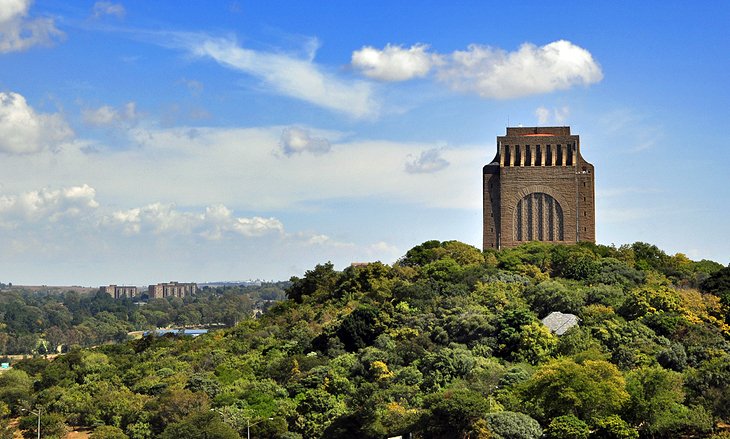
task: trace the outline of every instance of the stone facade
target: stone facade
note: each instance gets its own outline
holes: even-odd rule
[[[578,135],[572,135],[569,127],[507,127],[506,136],[497,136],[497,152],[494,160],[483,168],[483,247],[496,249],[515,246],[530,241],[543,241],[557,243],[595,242],[595,219],[594,166],[583,159],[580,150],[580,140]]]
[[[149,285],[148,292],[149,299],[168,297],[179,297],[181,298],[186,296],[195,295],[197,291],[197,283],[189,283],[169,282],[167,283],[161,283],[154,285]]]
[[[102,292],[106,292],[116,299],[124,297],[130,298],[137,297],[138,291],[136,286],[126,286],[111,285],[100,287]]]

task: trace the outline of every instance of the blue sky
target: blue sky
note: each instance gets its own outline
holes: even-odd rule
[[[167,280],[204,281],[257,278],[286,279],[329,259],[340,269],[355,261],[394,261],[412,247],[428,239],[455,240],[481,245],[481,167],[494,156],[496,137],[509,125],[569,125],[581,138],[583,156],[596,166],[597,238],[603,245],[648,241],[669,252],[730,263],[727,125],[730,120],[728,2],[430,2],[58,1],[0,0],[0,281],[27,284],[69,285],[142,284]]]

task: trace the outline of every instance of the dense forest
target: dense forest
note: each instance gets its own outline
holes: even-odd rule
[[[234,327],[195,338],[155,336],[87,349],[75,348],[53,360],[25,359],[0,375],[0,409],[5,437],[10,434],[9,420],[19,417],[25,437],[34,437],[39,409],[44,437],[58,436],[68,427],[90,427],[93,438],[240,438],[249,433],[256,438],[382,438],[400,435],[416,438],[548,439],[730,438],[726,422],[730,421],[730,269],[710,261],[693,261],[681,254],[670,256],[651,244],[637,243],[619,248],[589,244],[564,247],[533,242],[514,249],[484,252],[460,242],[429,241],[414,248],[391,267],[378,262],[339,270],[326,262],[291,280],[285,301],[277,303],[259,318],[244,318]],[[558,337],[539,320],[554,310],[579,316],[580,324]],[[146,306],[138,310],[148,323],[154,320]]]
[[[126,340],[130,331],[147,330],[171,326],[181,327],[215,325],[230,326],[250,316],[254,309],[265,310],[276,301],[285,299],[284,288],[290,283],[280,282],[249,286],[231,286],[203,289],[196,295],[183,298],[169,298],[141,301],[137,298],[113,299],[109,294],[99,291],[94,294],[84,295],[74,291],[68,291],[62,294],[38,293],[15,289],[0,291],[0,356],[18,354],[46,354],[66,350],[72,346],[90,347],[109,342],[121,342]]]

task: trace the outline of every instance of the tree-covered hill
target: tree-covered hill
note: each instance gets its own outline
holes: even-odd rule
[[[213,288],[205,287],[198,294],[181,298],[174,297],[155,299],[142,302],[129,298],[114,299],[109,294],[98,290],[89,295],[70,290],[55,294],[34,292],[20,289],[8,289],[0,292],[0,359],[7,355],[44,354],[65,350],[74,345],[88,347],[109,342],[122,342],[127,340],[129,332],[172,326],[221,325],[232,326],[237,322],[251,315],[252,311],[268,309],[274,302],[285,298],[284,289],[289,282],[279,282],[248,286],[229,286]]]
[[[249,425],[252,438],[381,438],[410,434],[415,438],[625,438],[730,437],[721,427],[730,419],[730,269],[710,261],[692,261],[680,254],[669,256],[651,244],[637,243],[619,248],[592,245],[560,246],[532,243],[513,249],[483,252],[460,242],[429,241],[412,249],[393,266],[375,263],[338,270],[326,262],[291,280],[286,299],[257,319],[248,318],[233,328],[197,338],[154,337],[87,350],[75,350],[52,361],[41,359],[25,360],[0,376],[0,412],[7,418],[23,415],[22,408],[40,407],[47,434],[66,425],[92,427],[96,438],[245,438]],[[581,323],[560,337],[553,334],[539,320],[552,311],[576,314]],[[21,421],[28,436],[35,434],[34,415]]]

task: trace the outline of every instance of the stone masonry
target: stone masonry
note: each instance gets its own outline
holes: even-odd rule
[[[541,241],[557,243],[595,242],[595,219],[594,166],[583,159],[580,150],[580,140],[578,135],[572,135],[569,127],[507,127],[506,136],[497,136],[497,152],[494,160],[483,168],[483,249],[511,247],[530,241]]]

